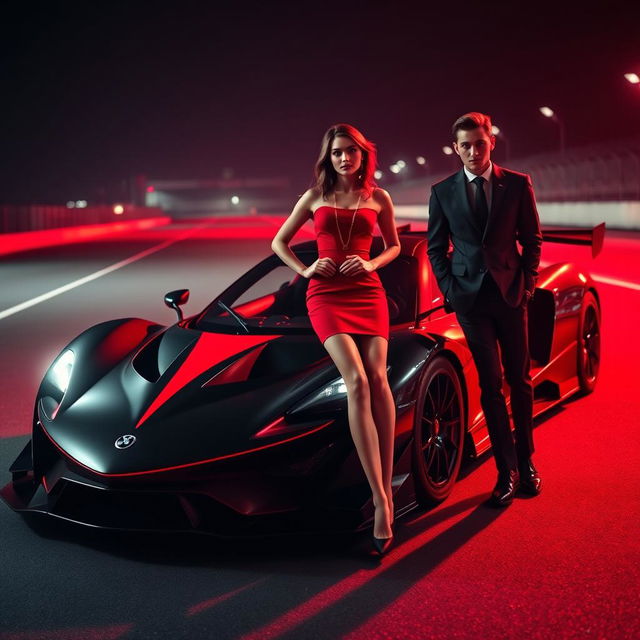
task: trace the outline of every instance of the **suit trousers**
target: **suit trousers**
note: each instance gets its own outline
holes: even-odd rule
[[[512,307],[506,303],[492,276],[487,272],[472,309],[464,314],[457,313],[457,319],[464,333],[478,371],[481,394],[481,405],[485,416],[498,474],[506,475],[509,471],[524,466],[534,451],[532,432],[533,390],[530,373],[526,306]],[[503,388],[503,369],[505,378],[510,388],[511,409],[515,430],[515,443],[512,433]]]

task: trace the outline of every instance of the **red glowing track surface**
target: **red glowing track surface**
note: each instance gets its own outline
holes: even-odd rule
[[[328,548],[314,540],[226,552],[207,544],[168,543],[94,542],[86,532],[67,542],[65,536],[39,535],[5,507],[0,512],[3,533],[0,640],[89,637],[97,640],[153,637],[180,638],[351,638],[355,640],[446,638],[631,638],[640,636],[636,597],[640,584],[640,547],[637,524],[640,513],[640,445],[637,435],[640,395],[637,390],[639,354],[637,319],[640,315],[640,234],[608,233],[602,255],[593,261],[586,248],[547,244],[542,252],[545,263],[570,260],[583,265],[598,278],[603,310],[603,352],[600,381],[593,395],[565,404],[537,424],[535,460],[544,478],[544,493],[536,499],[519,499],[504,512],[482,507],[496,477],[493,462],[487,456],[459,480],[451,497],[438,508],[397,522],[397,544],[380,563],[367,559],[356,544]],[[191,236],[137,262],[0,321],[3,366],[0,370],[0,477],[3,484],[9,479],[6,469],[27,439],[35,391],[44,367],[68,339],[90,324],[108,318],[134,315],[169,324],[176,316],[161,303],[164,291],[187,286],[193,291],[186,313],[192,313],[269,250],[269,242],[281,218],[209,221]],[[1,310],[185,232],[185,224],[111,239],[10,256],[3,260],[0,286]]]
[[[99,224],[57,228],[37,231],[0,234],[0,255],[5,255],[42,248],[77,242],[94,241],[98,238],[102,238],[117,234],[129,233],[168,224],[171,219],[167,217],[159,217],[103,224]]]

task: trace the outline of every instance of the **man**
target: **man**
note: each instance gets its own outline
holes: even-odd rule
[[[533,401],[527,331],[527,305],[534,292],[542,239],[532,185],[529,176],[501,168],[490,160],[495,145],[490,116],[472,111],[458,118],[452,128],[454,149],[464,165],[459,172],[433,186],[429,206],[428,255],[440,289],[457,316],[478,370],[482,404],[498,472],[498,480],[489,500],[492,505],[502,507],[510,504],[518,490],[537,496],[541,489],[541,479],[533,464],[532,411]],[[500,360],[511,391],[511,406],[515,432],[515,443],[502,390],[503,377]],[[452,255],[448,256],[450,241],[453,246]]]

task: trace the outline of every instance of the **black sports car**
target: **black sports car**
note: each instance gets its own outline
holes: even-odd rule
[[[294,274],[274,255],[253,267],[197,315],[183,319],[180,306],[188,300],[188,289],[167,293],[164,301],[178,312],[178,323],[167,327],[137,318],[113,320],[89,328],[63,349],[44,376],[35,403],[32,438],[10,468],[14,479],[2,489],[1,496],[16,511],[37,512],[90,526],[132,530],[191,531],[226,536],[258,535],[292,530],[310,531],[358,529],[370,526],[373,512],[369,490],[346,425],[346,387],[310,326],[305,303],[306,280]],[[480,404],[476,370],[454,315],[445,308],[427,259],[425,234],[400,228],[401,255],[379,272],[388,295],[392,328],[387,369],[397,408],[393,488],[398,516],[419,505],[432,505],[445,499],[453,488],[463,457],[481,455],[490,445]],[[575,392],[590,392],[596,384],[600,357],[600,303],[592,277],[573,264],[556,264],[543,268],[529,314],[536,416]],[[590,243],[598,252],[604,231],[604,224],[592,231],[544,231],[546,240]],[[307,265],[316,258],[315,242],[296,245],[294,249]],[[380,238],[374,240],[373,254],[382,249]]]

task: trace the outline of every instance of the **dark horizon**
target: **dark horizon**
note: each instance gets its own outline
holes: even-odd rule
[[[511,158],[558,150],[558,128],[538,112],[539,106],[550,105],[566,124],[567,148],[640,136],[640,86],[628,83],[622,74],[640,70],[640,50],[636,31],[640,10],[621,3],[584,3],[580,12],[560,2],[547,8],[490,2],[479,16],[473,4],[432,7],[410,3],[365,2],[308,6],[290,2],[259,3],[247,2],[216,6],[200,2],[135,4],[116,2],[100,7],[70,4],[15,7],[4,17],[0,77],[5,92],[1,134],[4,162],[0,182],[0,202],[62,203],[69,199],[95,199],[101,192],[107,200],[137,174],[158,179],[241,177],[287,177],[297,193],[307,186],[323,132],[332,122],[351,122],[378,144],[381,169],[401,158],[427,157],[432,172],[449,170],[451,163],[440,149],[450,142],[450,125],[459,114],[473,109],[488,112],[508,138]],[[499,141],[495,158],[504,158],[504,144]],[[381,184],[394,188],[392,179]]]

